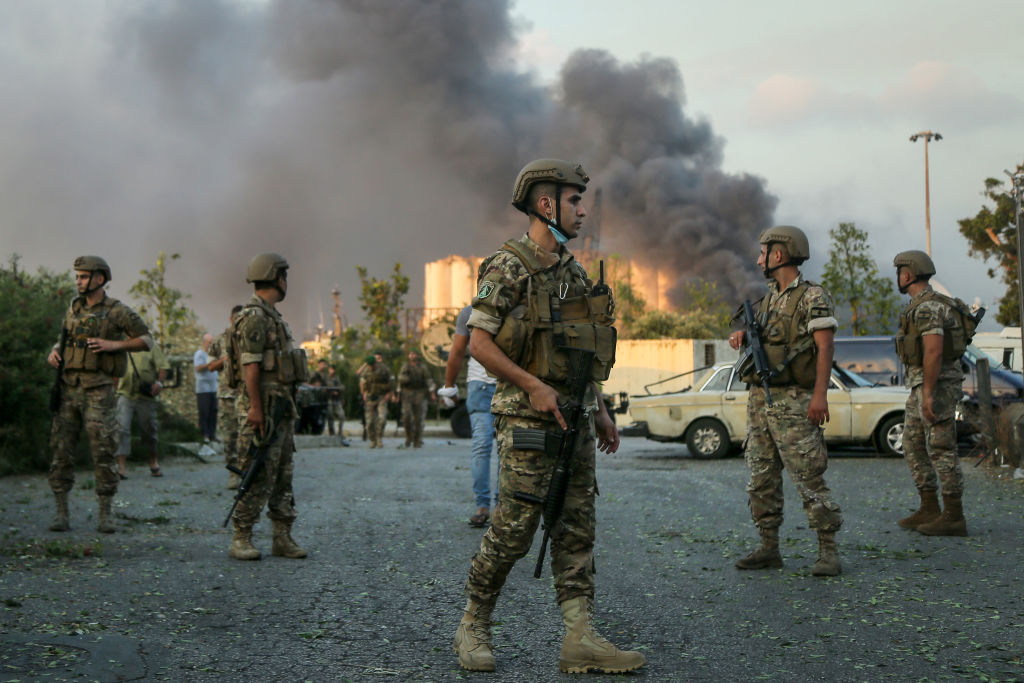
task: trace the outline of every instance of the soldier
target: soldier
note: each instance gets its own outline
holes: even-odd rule
[[[210,347],[209,354],[211,360],[208,366],[209,370],[222,373],[218,386],[217,436],[223,447],[225,466],[238,469],[238,419],[235,408],[238,384],[238,378],[231,373],[231,363],[227,362],[227,357],[230,346],[231,327],[238,315],[243,310],[243,305],[236,305],[230,310],[229,325],[216,339]],[[230,471],[227,487],[230,491],[237,489],[240,483],[240,476]]]
[[[327,416],[329,433],[333,436],[336,432],[343,447],[349,447],[349,443],[344,436],[344,425],[345,415],[343,394],[345,387],[341,383],[334,365],[328,365],[325,383],[328,394],[328,405]]]
[[[898,521],[899,526],[935,536],[967,536],[967,530],[962,508],[963,476],[957,453],[955,409],[962,395],[963,372],[959,361],[973,334],[976,322],[963,302],[949,298],[933,290],[929,282],[936,270],[932,260],[925,252],[913,250],[899,253],[894,259],[899,291],[912,297],[900,317],[900,331],[896,338],[897,353],[906,367],[906,386],[912,390],[906,404],[903,441],[905,458],[920,496],[920,508],[911,515]],[[939,482],[945,509],[940,512],[937,496]]]
[[[239,388],[235,405],[239,427],[238,451],[242,471],[247,470],[251,464],[250,446],[255,440],[264,438],[273,430],[263,467],[252,487],[239,502],[233,515],[234,535],[229,551],[230,557],[241,560],[259,560],[262,553],[251,544],[252,528],[265,504],[272,523],[272,555],[301,559],[307,554],[291,537],[290,531],[296,516],[292,489],[294,440],[294,422],[297,416],[292,394],[295,383],[306,380],[307,370],[304,350],[294,348],[292,333],[274,306],[286,297],[288,262],[276,253],[262,253],[253,258],[248,268],[247,282],[254,285],[254,295],[241,311],[232,326],[230,360]],[[275,414],[280,416],[278,423],[272,424]]]
[[[372,356],[367,358],[360,380],[360,388],[363,400],[368,438],[371,443],[369,448],[381,448],[383,435],[387,420],[387,410],[388,402],[392,400],[394,395],[394,378],[384,363],[382,353],[378,351]]]
[[[814,576],[836,576],[842,571],[834,535],[842,525],[841,512],[823,478],[828,465],[822,425],[829,419],[827,390],[831,375],[834,332],[838,325],[830,295],[823,287],[803,278],[798,267],[810,257],[808,239],[800,228],[779,225],[763,232],[760,237],[761,248],[757,263],[769,281],[769,293],[755,305],[755,314],[762,323],[765,338],[761,340],[770,366],[778,371],[770,383],[773,405],[767,406],[766,392],[751,368],[742,378],[750,384],[747,412],[748,423],[746,460],[751,474],[747,489],[751,514],[762,540],[759,548],[735,563],[738,569],[782,568],[782,558],[778,546],[779,528],[783,520],[782,469],[786,469],[802,499],[810,527],[818,531],[819,555],[811,570]],[[736,331],[728,339],[735,350],[745,342],[745,331]]]
[[[405,435],[405,448],[412,446],[419,449],[423,446],[422,434],[428,399],[432,396],[433,382],[428,369],[420,361],[419,355],[414,351],[409,351],[408,356],[408,362],[401,368],[398,379],[400,395],[402,424]]]
[[[589,179],[580,165],[548,159],[531,162],[518,174],[513,191],[513,206],[529,216],[529,233],[508,242],[479,266],[479,290],[472,303],[470,351],[488,371],[499,377],[492,405],[500,459],[499,498],[491,523],[471,564],[466,589],[468,600],[453,643],[461,666],[468,670],[493,671],[495,667],[491,638],[491,616],[499,593],[514,563],[527,554],[542,514],[541,505],[516,498],[516,493],[544,497],[556,458],[544,451],[514,449],[512,435],[516,427],[558,433],[567,426],[559,405],[568,392],[565,345],[560,339],[573,334],[577,345],[597,352],[590,379],[605,380],[614,356],[613,304],[609,294],[596,295],[585,271],[563,244],[578,234],[586,213],[581,198]],[[622,651],[594,632],[591,618],[594,595],[595,479],[595,447],[612,454],[620,444],[617,429],[591,381],[585,398],[586,420],[571,458],[571,473],[561,517],[551,530],[551,568],[566,631],[561,647],[560,670],[571,673],[594,671],[620,673],[640,668],[646,661],[641,653]],[[553,308],[561,312],[557,326],[548,312],[544,321],[539,316]]]
[[[170,365],[164,353],[157,343],[151,350],[128,353],[130,369],[118,383],[117,394],[117,413],[120,432],[120,437],[116,455],[118,462],[120,479],[127,479],[127,458],[131,451],[131,431],[133,415],[137,418],[142,444],[147,454],[151,477],[163,476],[158,460],[158,406],[156,398],[162,391]]]
[[[118,438],[115,389],[116,380],[125,374],[127,367],[127,352],[152,349],[155,345],[146,325],[137,313],[119,301],[107,296],[104,288],[111,280],[111,271],[105,260],[97,256],[80,256],[73,265],[78,296],[73,299],[65,316],[61,338],[48,355],[48,363],[57,368],[63,363],[61,374],[61,403],[52,425],[51,442],[53,453],[48,482],[55,496],[56,517],[49,528],[53,531],[69,530],[68,494],[74,483],[74,453],[83,424],[89,437],[99,506],[97,530],[104,534],[116,532],[111,517],[111,504],[118,485],[119,477],[115,454]]]

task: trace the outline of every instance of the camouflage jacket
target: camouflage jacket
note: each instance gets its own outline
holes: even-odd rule
[[[467,324],[469,328],[479,328],[493,335],[498,333],[504,320],[516,307],[525,302],[530,280],[529,271],[515,254],[502,248],[483,261],[478,272],[478,294],[473,298],[471,315]],[[525,234],[520,240],[523,249],[533,251],[540,262],[549,264],[566,287],[566,297],[587,295],[593,285],[582,265],[577,262],[571,252],[562,245],[557,253],[548,252]],[[549,420],[555,419],[549,414],[532,409],[527,393],[512,383],[499,378],[492,403],[491,413]],[[597,405],[592,385],[587,390],[585,402],[588,409],[595,409]],[[552,385],[564,397],[569,393],[566,386]]]
[[[428,390],[431,382],[431,377],[429,371],[422,362],[415,365],[407,362],[401,369],[399,374],[398,381],[399,388],[403,391],[411,391]]]
[[[110,340],[123,340],[127,338],[144,338],[151,349],[155,345],[146,324],[136,312],[118,300],[105,295],[100,302],[89,307],[84,296],[75,297],[67,310],[63,324],[67,337],[63,352],[64,364],[63,379],[66,383],[90,388],[115,384],[115,378],[123,376],[129,367],[126,352],[96,353],[87,347],[87,338],[98,337]]]
[[[361,390],[366,394],[367,398],[373,399],[381,397],[391,392],[394,387],[394,382],[391,373],[383,363],[377,363],[371,366],[367,366],[361,377]]]
[[[231,332],[230,328],[227,328],[218,336],[213,341],[208,352],[208,356],[211,361],[225,358],[225,363],[230,362],[226,357],[229,349],[229,336]],[[227,380],[218,382],[218,390],[217,394],[218,398],[233,399],[236,397],[236,388],[231,386]],[[221,375],[222,379],[226,374],[222,369]]]
[[[951,307],[936,298],[918,303],[933,288],[929,285],[913,296],[904,311],[912,309],[913,320],[922,337],[929,335],[943,335],[945,330],[951,329],[957,325]],[[963,374],[959,359],[941,361],[938,380],[960,384],[963,380]],[[910,389],[924,383],[924,370],[922,365],[906,365],[905,384]]]
[[[292,404],[292,383],[287,383],[282,380],[277,368],[284,358],[294,350],[293,339],[290,329],[276,309],[262,300],[259,296],[254,295],[239,314],[232,328],[235,351],[239,357],[232,359],[239,369],[239,383],[237,399],[243,404],[240,409],[244,410],[248,403],[248,394],[244,387],[245,365],[260,364],[260,376],[261,398],[264,403],[263,410],[267,410],[266,401],[269,396],[283,398]]]

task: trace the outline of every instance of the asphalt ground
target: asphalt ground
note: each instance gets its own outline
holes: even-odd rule
[[[556,670],[562,629],[549,578],[532,578],[536,547],[511,573],[495,614],[496,675],[461,672],[450,646],[464,600],[463,583],[482,531],[465,524],[472,511],[468,441],[431,436],[422,450],[399,450],[400,439],[387,437],[382,451],[363,447],[299,449],[294,486],[300,513],[293,535],[310,553],[304,561],[267,557],[258,562],[236,562],[226,556],[231,533],[221,527],[232,498],[222,466],[181,457],[163,462],[164,478],[151,478],[143,464],[134,467],[115,499],[117,534],[97,535],[91,473],[82,470],[71,500],[72,531],[49,533],[53,501],[43,475],[0,478],[0,604],[0,682],[68,680],[549,681],[575,679]],[[623,647],[643,649],[649,664],[628,678],[658,681],[713,680],[737,681],[1024,680],[1024,605],[1021,600],[1023,482],[1003,479],[965,462],[968,538],[931,538],[897,528],[894,522],[917,506],[905,463],[854,451],[834,452],[827,479],[843,509],[846,524],[839,536],[844,574],[827,580],[809,575],[817,544],[788,479],[782,540],[785,568],[741,573],[732,564],[757,543],[746,505],[743,459],[692,460],[683,447],[631,437],[614,456],[598,455],[597,623],[601,632]],[[256,543],[269,556],[269,521],[256,526]]]

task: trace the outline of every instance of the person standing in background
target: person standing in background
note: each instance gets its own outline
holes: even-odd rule
[[[216,440],[217,410],[217,372],[210,369],[210,358],[209,351],[214,339],[212,334],[206,333],[202,339],[202,346],[194,353],[195,387],[198,415],[198,426],[202,436],[204,448],[208,449],[208,444]]]

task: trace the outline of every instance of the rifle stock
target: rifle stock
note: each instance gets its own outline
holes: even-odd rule
[[[745,300],[743,306],[743,315],[746,334],[745,338],[754,366],[755,371],[766,394],[766,404],[772,407],[773,403],[770,388],[770,381],[774,375],[769,365],[761,340],[763,330],[761,324],[754,315],[750,300]]]
[[[68,335],[66,326],[62,323],[61,337],[59,347],[59,355],[60,357],[55,378],[54,383],[51,389],[49,404],[50,412],[55,415],[59,410],[62,396],[62,376],[65,363],[64,358],[64,354]]]
[[[590,380],[590,371],[595,353],[589,350],[570,348],[564,348],[568,355],[570,378],[569,382],[570,396],[569,408],[566,417],[568,428],[557,437],[552,437],[558,444],[556,459],[546,495],[543,499],[528,493],[516,492],[513,497],[522,501],[541,505],[544,532],[534,574],[535,578],[541,578],[543,571],[543,564],[552,529],[560,518],[563,509],[571,475],[571,460],[579,439],[582,421],[585,417],[584,404],[586,389]]]

